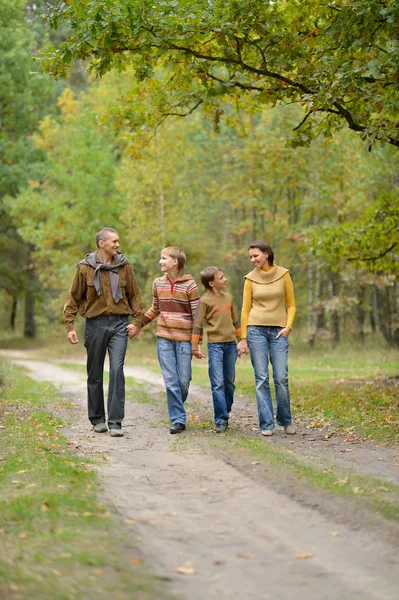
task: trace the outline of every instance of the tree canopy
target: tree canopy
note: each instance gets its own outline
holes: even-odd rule
[[[111,69],[133,66],[138,80],[155,80],[153,94],[158,99],[152,103],[153,122],[146,113],[145,124],[160,122],[168,115],[186,116],[202,104],[213,110],[216,121],[221,115],[220,105],[224,98],[250,95],[254,107],[273,106],[280,102],[302,104],[306,111],[294,128],[296,133],[292,144],[306,145],[320,132],[328,136],[344,124],[361,135],[370,148],[377,139],[399,147],[399,126],[396,118],[399,113],[399,41],[398,37],[399,5],[396,0],[333,0],[329,2],[288,0],[267,1],[261,0],[164,0],[154,3],[143,0],[65,0],[49,11],[47,17],[55,28],[67,23],[72,32],[59,48],[50,48],[42,57],[43,67],[55,76],[63,76],[74,59],[90,61],[91,71],[100,76]],[[128,121],[137,119],[127,98],[121,110]]]

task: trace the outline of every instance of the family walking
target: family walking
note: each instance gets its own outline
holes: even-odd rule
[[[78,264],[64,307],[64,317],[70,343],[75,344],[79,342],[74,323],[78,313],[85,318],[84,340],[87,356],[88,417],[96,434],[108,431],[112,437],[123,437],[122,425],[125,405],[124,364],[128,340],[138,335],[143,328],[157,318],[157,354],[165,385],[171,435],[179,433],[186,429],[186,414],[184,404],[187,398],[192,377],[192,357],[205,358],[202,348],[204,326],[207,333],[208,369],[213,401],[216,432],[221,433],[227,429],[234,398],[236,361],[239,356],[249,353],[254,371],[260,433],[266,436],[272,435],[275,425],[273,405],[269,379],[269,361],[272,367],[276,399],[276,423],[283,427],[286,434],[295,434],[295,427],[292,421],[288,380],[288,339],[296,313],[293,284],[287,269],[274,264],[274,255],[270,246],[259,240],[253,242],[248,248],[253,270],[245,276],[241,320],[241,328],[232,295],[225,291],[227,281],[221,267],[207,266],[199,275],[205,291],[201,298],[194,277],[184,273],[186,257],[180,247],[170,246],[162,250],[159,263],[163,275],[155,279],[152,286],[152,305],[144,313],[139,286],[132,266],[119,250],[119,235],[113,228],[104,228],[96,233],[97,250],[89,254]],[[110,365],[107,406],[105,411],[103,380],[104,364],[108,350]]]

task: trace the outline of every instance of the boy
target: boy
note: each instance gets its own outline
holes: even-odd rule
[[[191,340],[194,317],[199,297],[198,287],[192,276],[184,273],[184,268],[186,257],[183,251],[178,246],[171,246],[162,250],[159,264],[164,275],[154,280],[153,285],[153,300],[152,307],[145,313],[143,327],[157,317],[157,345],[158,359],[165,383],[169,417],[172,424],[170,430],[170,434],[178,434],[186,429],[186,415],[184,407],[184,403],[187,397],[192,376],[191,365],[192,355]]]
[[[195,316],[192,340],[193,355],[200,359],[204,356],[201,347],[198,345],[202,335],[203,323],[207,321],[209,375],[211,386],[214,409],[214,416],[217,434],[227,430],[229,414],[233,404],[235,385],[235,365],[238,353],[236,339],[240,337],[240,330],[237,314],[231,294],[223,291],[226,286],[226,279],[221,268],[209,266],[200,273],[201,281],[207,291],[200,299]]]

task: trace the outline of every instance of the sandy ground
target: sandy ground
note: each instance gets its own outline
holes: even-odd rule
[[[262,467],[236,457],[226,456],[209,442],[217,436],[212,431],[199,437],[189,427],[185,433],[175,436],[169,435],[166,408],[163,402],[149,403],[134,403],[134,390],[129,390],[124,426],[125,438],[114,439],[107,434],[94,434],[87,420],[85,377],[55,364],[28,358],[24,355],[7,351],[7,357],[17,364],[26,367],[33,378],[53,382],[72,403],[73,424],[67,433],[71,445],[77,453],[93,456],[103,482],[102,497],[109,505],[113,505],[141,552],[149,569],[165,579],[165,585],[180,598],[190,600],[233,599],[315,600],[368,599],[395,600],[399,597],[399,556],[396,537],[387,535],[389,525],[368,528],[365,522],[365,513],[338,499],[327,502],[312,489],[313,500],[297,486],[276,485],[279,475],[275,473],[267,479],[261,477]],[[325,437],[325,431],[310,430],[305,423],[298,423],[298,435],[290,437],[278,432],[271,438],[262,438],[266,443],[279,444],[290,449],[305,461],[333,463],[399,483],[399,451],[393,448],[357,442],[340,436]],[[126,367],[126,374],[147,383],[149,392],[161,398],[162,378],[142,368]],[[238,397],[235,407],[237,423],[247,419],[249,431],[257,425],[254,405]],[[193,387],[188,402],[206,411],[210,408],[210,394]],[[233,419],[231,436],[240,433]]]

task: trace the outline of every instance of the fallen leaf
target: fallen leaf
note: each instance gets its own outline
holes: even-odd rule
[[[330,531],[328,535],[332,537],[337,537],[341,535],[341,533],[337,531]]]
[[[295,556],[296,559],[301,560],[308,559],[314,556],[312,553],[304,552],[300,553],[297,553]]]
[[[256,558],[256,555],[249,553],[238,553],[236,556],[239,558]]]
[[[380,486],[376,488],[376,490],[380,491],[384,491],[387,492],[390,490],[384,486]]]
[[[17,474],[21,474],[29,472],[28,470],[21,470],[17,472]]]
[[[200,488],[200,491],[204,493],[208,492],[208,488]]]
[[[131,519],[125,519],[125,524],[131,525],[135,524],[135,521]]]
[[[176,567],[176,572],[180,574],[187,575],[192,575],[196,574],[196,569],[195,571],[194,567],[189,564],[184,564],[177,568]]]
[[[222,559],[216,559],[214,562],[215,565],[224,565],[225,563],[226,562]]]
[[[351,488],[353,489],[352,490],[354,494],[359,494],[363,493],[363,489],[359,488],[361,487],[356,486]]]
[[[12,592],[16,592],[20,591],[20,587],[14,584],[10,584],[9,586],[9,590]]]
[[[256,461],[252,462],[252,465],[256,465],[260,464],[260,461]]]
[[[137,566],[137,565],[141,564],[141,559],[137,557],[133,557],[129,559],[130,564]]]
[[[103,455],[102,458],[103,460],[108,461],[110,460],[110,458]]]
[[[49,502],[47,500],[42,504],[41,509],[41,511],[44,512],[48,510],[49,506]]]

